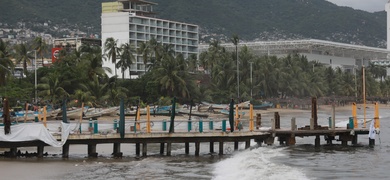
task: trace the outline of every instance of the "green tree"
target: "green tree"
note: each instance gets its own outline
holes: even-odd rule
[[[124,74],[127,69],[129,69],[129,73],[131,71],[130,68],[133,63],[134,60],[135,62],[135,58],[133,54],[134,53],[134,49],[130,44],[126,43],[124,45],[123,43],[120,49],[121,50],[120,61],[119,60],[115,68],[121,68],[122,74],[122,79],[124,79]],[[128,74],[131,76],[131,73]]]
[[[105,42],[105,46],[104,50],[105,54],[111,61],[114,65],[115,69],[115,75],[117,75],[116,66],[117,56],[120,56],[120,49],[117,45],[117,41],[119,40],[114,40],[114,38],[110,37],[112,38],[107,38]]]
[[[191,54],[188,58],[188,68],[190,72],[195,72],[197,71],[198,63],[197,58],[195,54]]]
[[[66,84],[70,84],[70,82],[68,81],[61,81],[60,78],[60,73],[58,72],[54,72],[50,73],[46,76],[41,78],[42,83],[38,84],[38,91],[39,89],[38,95],[41,97],[45,97],[42,99],[50,101],[51,103],[55,104],[59,103],[62,99],[70,96],[69,93],[62,87]]]
[[[143,61],[145,69],[145,74],[147,70],[147,64],[149,60],[150,52],[150,47],[149,42],[141,42],[141,45],[140,43],[138,50],[137,48],[137,53],[142,56]]]
[[[0,40],[0,87],[6,85],[6,80],[10,77],[12,76],[12,72],[14,65],[12,61],[11,60],[11,55],[9,52],[9,45],[1,39]]]
[[[23,70],[24,74],[28,75],[27,66],[27,65],[31,65],[31,60],[32,56],[28,53],[30,53],[28,48],[26,44],[24,43],[20,44],[18,44],[15,49],[16,49],[15,55],[16,61],[17,64],[22,63],[23,65]],[[23,75],[22,76],[23,78]]]
[[[86,72],[86,74],[89,80],[93,80],[94,75],[95,76],[102,77],[106,76],[106,72],[110,72],[111,74],[111,69],[107,67],[103,67],[102,56],[101,48],[98,46],[94,46],[84,45],[79,48],[79,50],[75,55],[80,54],[78,58],[75,59],[80,59],[79,63],[76,65],[80,72]]]
[[[36,37],[34,40],[33,44],[34,48],[36,51],[36,52],[42,60],[42,66],[44,63],[44,56],[48,51],[48,47],[45,41],[42,37]]]
[[[237,65],[236,64],[237,72],[237,97],[239,101],[240,97],[240,77],[239,68],[240,67],[239,64],[238,56],[239,58],[238,51],[239,38],[237,34],[234,34],[231,39],[231,41],[235,46],[236,63]]]
[[[94,79],[85,83],[80,83],[79,85],[80,89],[86,92],[89,92],[92,105],[96,107],[100,107],[104,105],[108,99],[109,97],[108,92],[108,88],[109,84],[106,82],[100,81],[97,76],[94,76]]]
[[[173,57],[172,54],[168,53],[170,51],[165,51],[163,52],[167,52],[163,54],[162,62],[157,64],[159,65],[154,69],[153,74],[155,79],[167,93],[169,95],[167,96],[189,97],[189,91],[187,88],[185,77],[187,77],[188,71],[186,71],[186,64],[184,61],[184,57],[183,59],[181,55],[177,58]]]

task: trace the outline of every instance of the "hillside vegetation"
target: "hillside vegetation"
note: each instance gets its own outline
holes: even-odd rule
[[[158,17],[201,25],[202,34],[209,34],[223,35],[221,37],[227,39],[234,33],[238,34],[243,40],[269,40],[280,39],[311,38],[378,47],[385,47],[386,31],[386,12],[371,13],[346,7],[339,7],[327,1],[323,0],[229,0],[151,0],[160,4],[154,8],[159,13]],[[36,0],[32,1],[24,0],[2,0],[0,3],[0,22],[15,23],[21,21],[32,21],[41,22],[50,20],[54,24],[77,24],[79,28],[92,27],[94,32],[100,32],[100,22],[101,2],[109,0],[72,0],[62,1]]]

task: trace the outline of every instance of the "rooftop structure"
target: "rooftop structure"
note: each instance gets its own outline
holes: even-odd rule
[[[157,5],[157,3],[141,0],[119,0],[116,2],[112,2],[102,3],[102,13],[119,12],[126,12],[133,13],[140,16],[154,16],[155,14],[153,11],[153,5]]]

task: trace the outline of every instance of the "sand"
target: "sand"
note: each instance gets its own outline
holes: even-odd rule
[[[304,112],[311,112],[311,109],[295,109],[269,108],[266,110],[254,110],[254,115],[255,117],[257,113],[264,114],[270,114],[275,112],[279,112],[281,114],[295,113]],[[208,113],[209,114],[209,119],[225,119],[229,117],[227,116],[222,114],[216,113]],[[339,112],[352,111],[352,106],[350,105],[346,105],[344,106],[336,106],[336,112]],[[332,106],[330,105],[320,105],[318,109],[319,112],[331,112]],[[112,121],[116,119],[119,120],[119,116],[106,116],[102,117],[99,117],[98,120],[101,121]],[[167,116],[155,116],[151,115],[151,119],[152,121],[165,120],[169,121],[171,117]],[[186,115],[179,115],[175,117],[175,120],[188,120],[190,116]],[[243,118],[248,118],[249,116],[249,109],[242,109],[244,110],[239,110],[245,112],[245,114]],[[390,107],[386,104],[380,104],[380,109],[390,109]],[[133,116],[125,116],[126,120],[133,120],[136,118]],[[374,108],[374,104],[367,104],[366,107],[369,108]],[[363,108],[363,104],[358,104],[356,108],[361,109]],[[146,116],[141,116],[141,121],[146,120]],[[201,118],[194,116],[193,115],[192,119],[196,120]],[[203,113],[207,113],[207,112],[202,111]],[[202,119],[206,119],[208,118],[202,118]]]

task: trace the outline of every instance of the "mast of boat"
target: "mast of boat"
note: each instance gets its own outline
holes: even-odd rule
[[[362,79],[363,83],[362,81],[363,86],[362,84],[363,90],[363,100],[364,116],[364,128],[366,128],[366,99],[365,84],[365,68],[363,64],[362,69]]]

